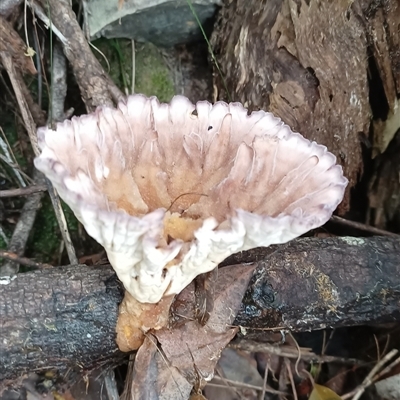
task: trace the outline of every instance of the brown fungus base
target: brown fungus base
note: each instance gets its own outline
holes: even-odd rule
[[[121,351],[126,352],[137,350],[142,344],[145,338],[146,332],[152,329],[158,330],[167,325],[170,307],[174,299],[174,295],[163,297],[157,304],[145,303],[140,303],[126,291],[125,296],[120,306],[116,329],[117,337],[116,341],[118,346]]]

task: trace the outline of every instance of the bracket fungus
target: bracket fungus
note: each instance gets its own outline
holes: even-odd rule
[[[213,105],[203,100],[194,105],[184,97],[176,95],[169,104],[160,104],[156,98],[148,98],[142,95],[131,95],[114,109],[105,107],[57,125],[57,129],[41,128],[37,132],[42,155],[35,159],[35,166],[49,178],[62,198],[71,208],[88,233],[105,248],[110,262],[131,298],[144,309],[178,293],[198,275],[210,271],[231,254],[256,247],[287,242],[326,222],[342,199],[347,182],[335,157],[326,148],[295,133],[278,118],[267,112],[257,111],[250,114],[241,104],[218,102]]]

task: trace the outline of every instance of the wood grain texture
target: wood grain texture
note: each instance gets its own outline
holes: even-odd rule
[[[349,238],[299,239],[285,245],[260,248],[240,253],[226,260],[225,265],[252,262],[257,262],[257,269],[248,290],[245,295],[235,324],[251,328],[281,328],[299,332],[332,327],[367,324],[400,320],[399,306],[400,302],[400,239],[379,237],[365,238]],[[119,304],[122,299],[122,293],[110,266],[92,267],[81,265],[76,267],[59,267],[20,274],[10,285],[0,285],[0,380],[3,384],[29,371],[60,370],[86,371],[97,366],[115,363],[121,356],[115,343],[115,328]],[[248,329],[248,338],[266,337],[266,331]]]
[[[399,47],[400,35],[396,23],[400,10],[397,0],[387,0],[380,2],[365,0],[346,1],[292,0],[249,1],[243,0],[226,0],[221,9],[212,39],[213,48],[232,100],[243,102],[250,110],[266,109],[281,117],[287,124],[308,138],[326,145],[336,156],[350,182],[345,200],[339,208],[340,214],[349,209],[350,191],[357,183],[370,156],[367,148],[367,158],[362,158],[363,144],[370,140],[375,152],[383,151],[395,133],[398,119]],[[216,99],[230,100],[221,78],[216,71],[214,77]]]

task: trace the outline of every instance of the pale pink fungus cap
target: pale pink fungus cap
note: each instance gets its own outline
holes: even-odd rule
[[[38,129],[38,138],[42,153],[35,161],[35,166],[50,179],[62,198],[70,207],[91,236],[104,246],[110,262],[129,293],[140,302],[157,303],[163,296],[178,293],[198,275],[212,270],[228,256],[236,252],[260,246],[283,243],[325,223],[342,199],[347,182],[335,157],[323,146],[307,140],[269,113],[260,110],[251,114],[240,104],[219,102],[213,105],[203,100],[194,105],[183,96],[175,96],[170,104],[160,104],[156,98],[133,95],[115,109],[101,107],[93,114],[85,115],[57,125],[57,132],[47,128]]]

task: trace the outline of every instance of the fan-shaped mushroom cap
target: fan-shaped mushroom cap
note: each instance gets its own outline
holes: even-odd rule
[[[178,293],[198,275],[210,271],[230,254],[255,247],[283,243],[325,223],[342,199],[347,182],[334,156],[323,146],[307,140],[269,113],[260,110],[249,115],[240,103],[219,103],[212,105],[204,100],[194,105],[183,96],[175,96],[170,104],[160,104],[156,98],[133,95],[115,109],[101,107],[95,112],[57,125],[57,131],[42,127],[38,132],[39,144],[42,152],[34,163],[53,183],[62,198],[71,208],[91,236],[104,246],[113,267],[128,292],[140,302],[156,303],[165,295]]]

